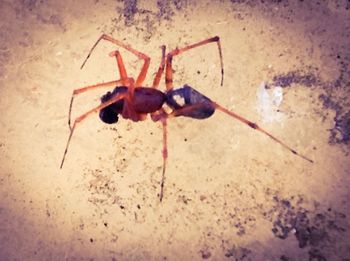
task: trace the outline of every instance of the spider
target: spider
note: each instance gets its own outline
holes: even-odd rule
[[[108,124],[117,123],[119,115],[134,122],[146,120],[148,113],[154,122],[161,122],[163,129],[163,145],[162,154],[163,160],[159,199],[162,201],[164,194],[165,175],[168,155],[167,144],[167,121],[169,119],[181,116],[197,119],[205,119],[211,117],[216,109],[242,122],[251,128],[264,134],[287,149],[294,154],[313,164],[312,160],[300,154],[280,140],[254,123],[218,104],[186,84],[184,86],[174,89],[173,82],[173,75],[172,62],[174,57],[192,49],[211,43],[216,43],[218,48],[220,58],[221,70],[221,87],[223,83],[224,74],[222,53],[220,39],[218,36],[212,37],[184,47],[175,49],[167,53],[164,45],[161,46],[162,56],[160,64],[151,87],[146,87],[143,85],[150,63],[150,57],[136,50],[123,42],[113,38],[109,35],[103,34],[98,39],[90,50],[81,67],[82,69],[93,51],[100,41],[104,40],[112,43],[119,47],[123,48],[137,56],[139,59],[143,60],[143,65],[136,79],[128,76],[120,53],[117,49],[108,55],[116,58],[120,76],[119,80],[111,81],[88,86],[74,90],[70,101],[68,121],[70,132],[66,145],[60,167],[62,169],[72,136],[78,124],[94,113],[99,112],[99,116],[102,121]],[[109,91],[101,97],[101,104],[83,114],[75,119],[73,124],[71,124],[71,113],[74,98],[80,94],[94,89],[107,87],[114,87],[113,91]],[[158,88],[165,68],[165,80],[166,92],[161,92]],[[164,105],[166,105],[172,110],[165,110]]]

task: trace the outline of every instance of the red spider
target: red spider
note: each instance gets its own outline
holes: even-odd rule
[[[294,154],[312,163],[312,160],[300,154],[272,135],[254,123],[244,118],[216,103],[186,84],[182,87],[173,90],[173,74],[172,63],[173,57],[191,49],[207,44],[216,42],[220,56],[221,68],[221,86],[223,82],[224,73],[221,47],[219,37],[216,36],[182,48],[177,48],[166,54],[164,44],[162,47],[162,57],[159,68],[153,82],[152,87],[144,87],[143,84],[145,78],[150,64],[150,58],[146,55],[134,49],[128,45],[107,35],[103,34],[92,47],[81,67],[82,69],[94,49],[101,40],[106,40],[115,44],[129,51],[144,61],[142,68],[135,81],[133,77],[128,77],[120,52],[117,50],[110,53],[110,57],[116,57],[120,75],[119,80],[87,86],[73,91],[69,109],[69,116],[68,123],[70,130],[70,134],[66,146],[60,168],[62,168],[73,133],[77,125],[88,116],[99,111],[99,115],[102,121],[109,124],[117,123],[119,113],[125,119],[129,119],[135,122],[146,119],[148,113],[154,122],[161,121],[163,128],[163,164],[161,184],[159,197],[162,202],[164,188],[166,164],[168,155],[167,148],[167,120],[174,117],[183,116],[198,119],[205,119],[211,116],[217,109],[242,122],[252,128],[263,133],[287,149]],[[106,87],[115,87],[112,92],[108,92],[101,97],[101,104],[78,117],[71,127],[71,111],[74,98],[77,95],[93,89]],[[159,85],[165,67],[165,75],[166,91],[164,92],[157,89]],[[163,107],[164,103],[173,110],[169,113],[166,112]]]

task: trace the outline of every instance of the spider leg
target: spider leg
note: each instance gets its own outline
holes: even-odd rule
[[[158,88],[161,78],[162,75],[164,71],[165,63],[165,52],[166,48],[165,45],[163,45],[161,46],[162,50],[162,56],[160,65],[153,82],[153,88]]]
[[[168,115],[167,114],[167,118],[169,118],[181,116],[190,117],[196,114],[194,113],[197,112],[201,112],[205,111],[208,107],[208,103],[214,108],[221,111],[238,120],[252,128],[266,135],[270,138],[284,147],[294,154],[310,162],[310,164],[314,162],[310,159],[300,154],[295,150],[290,147],[280,140],[278,139],[270,133],[260,127],[256,124],[241,116],[233,112],[214,102],[210,101],[206,101],[204,102],[200,102],[189,105],[187,105],[179,109],[176,109]]]
[[[196,111],[206,110],[208,107],[208,101],[206,101],[184,106],[179,109],[175,109],[169,114],[162,109],[156,112],[151,114],[152,121],[161,121],[163,128],[163,147],[162,154],[163,160],[162,177],[160,186],[160,191],[159,195],[160,201],[162,201],[164,194],[165,174],[167,162],[168,155],[167,144],[167,121],[168,119],[180,116],[190,117],[191,114]],[[283,142],[278,139],[268,132],[261,128],[256,124],[233,112],[229,110],[214,102],[210,101],[212,107],[219,110],[240,121],[252,128],[263,133],[290,151],[294,154],[312,163],[314,162],[312,160],[300,154],[290,147]]]
[[[129,119],[135,122],[145,119],[145,115],[143,114],[137,113],[134,108],[133,104],[135,85],[135,83],[133,79],[130,79],[128,87],[128,91],[126,96],[125,96],[123,109],[122,114],[123,118],[125,119]]]
[[[127,74],[123,60],[121,55],[119,51],[117,49],[109,54],[109,56],[114,57],[112,56],[116,57],[117,62],[119,71],[120,77],[123,82],[123,85],[126,86],[126,81],[128,77]]]
[[[76,95],[83,93],[87,91],[99,88],[114,87],[120,84],[130,82],[131,78],[126,78],[128,79],[118,79],[120,80],[111,81],[103,83],[96,84],[88,86],[73,90],[73,92],[71,98],[69,109],[68,124],[70,129],[72,129],[71,124],[71,115],[73,102]]]
[[[165,174],[167,163],[168,156],[167,143],[168,134],[167,125],[167,119],[179,116],[183,113],[184,113],[190,110],[197,109],[203,104],[197,104],[195,105],[191,105],[185,108],[184,108],[178,110],[174,110],[172,113],[168,114],[162,109],[155,113],[151,115],[152,119],[156,121],[160,120],[162,124],[163,130],[163,143],[162,156],[163,160],[162,175],[160,187],[160,189],[159,198],[161,203],[164,195]]]
[[[138,57],[144,60],[144,63],[140,72],[137,78],[135,86],[137,87],[141,86],[146,76],[150,63],[150,58],[146,55],[138,51],[126,44],[105,34],[102,34],[95,43],[92,47],[82,65],[81,64],[81,69],[83,68],[86,62],[97,45],[101,40],[105,40],[110,42],[129,51]]]
[[[311,163],[314,161],[300,154],[295,150],[290,147],[280,140],[275,137],[270,133],[260,127],[256,124],[241,116],[233,112],[218,104],[214,102],[212,102],[214,107],[219,110],[238,120],[252,128],[266,135],[270,138],[284,147],[294,154],[306,160]]]
[[[161,109],[151,114],[151,119],[155,122],[159,121],[162,123],[163,131],[163,146],[162,153],[163,161],[162,174],[160,191],[159,195],[160,201],[162,201],[164,193],[165,176],[167,161],[168,156],[167,143],[167,119],[169,118],[169,114],[163,109]]]
[[[168,118],[179,117],[177,116],[191,117],[190,114],[196,111],[202,111],[208,108],[208,104],[205,102],[201,102],[194,104],[190,105],[186,105],[186,106],[179,109],[174,109],[169,115],[168,113]]]
[[[127,85],[128,79],[126,70],[123,62],[122,57],[119,51],[117,49],[109,54],[111,57],[115,56],[117,61],[119,71],[121,79],[123,80],[123,85],[128,87],[129,98],[126,99],[128,103],[127,106],[124,107],[129,110],[131,104],[134,96],[135,85],[133,81],[129,81],[130,83],[131,84]]]
[[[159,196],[161,202],[162,201],[164,192],[165,175],[167,160],[168,156],[167,145],[167,117],[164,117],[160,119],[163,127],[163,148],[162,150],[163,164],[162,172],[161,187]]]
[[[70,130],[70,134],[68,138],[64,153],[61,163],[60,168],[62,168],[64,163],[65,159],[69,146],[73,133],[78,123],[80,123],[90,115],[93,113],[97,112],[113,103],[125,98],[127,94],[123,93],[117,93],[119,94],[114,97],[113,97],[109,100],[105,102],[83,114],[77,118],[75,120],[71,129]]]
[[[210,38],[191,45],[189,45],[179,49],[177,48],[167,54],[166,65],[166,87],[167,91],[173,89],[173,78],[172,61],[173,57],[191,49],[207,44],[214,42],[216,42],[218,47],[220,57],[221,71],[221,86],[223,85],[223,81],[224,73],[223,64],[222,51],[220,42],[220,38],[217,36]]]

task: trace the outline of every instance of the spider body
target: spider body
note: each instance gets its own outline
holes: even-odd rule
[[[186,84],[174,90],[173,83],[173,73],[172,62],[174,57],[192,49],[211,43],[216,43],[219,51],[221,68],[221,85],[223,85],[223,79],[224,73],[220,38],[217,36],[180,48],[176,48],[168,53],[165,52],[165,45],[161,46],[162,50],[162,58],[157,72],[151,87],[144,87],[143,83],[145,79],[150,63],[150,58],[146,55],[134,49],[130,46],[122,42],[107,35],[103,34],[92,47],[81,67],[83,67],[94,49],[101,40],[105,40],[118,46],[134,54],[140,59],[144,61],[140,72],[137,78],[129,77],[125,67],[119,50],[111,52],[110,56],[116,58],[120,76],[119,80],[96,84],[80,88],[73,91],[69,108],[69,112],[68,123],[70,131],[66,146],[61,163],[62,168],[69,146],[74,131],[77,125],[90,115],[94,113],[99,112],[100,119],[107,124],[117,123],[119,114],[125,119],[135,122],[146,119],[147,114],[150,114],[152,120],[156,122],[161,122],[163,129],[163,147],[162,151],[163,163],[162,178],[160,184],[161,187],[159,195],[160,201],[162,200],[166,166],[168,154],[167,149],[167,121],[172,118],[180,116],[188,117],[196,119],[204,119],[208,118],[214,114],[216,109],[243,123],[247,126],[267,136],[287,149],[292,153],[312,163],[312,160],[300,154],[280,140],[251,121],[235,113],[213,101],[193,88]],[[73,125],[71,125],[71,115],[73,100],[78,95],[94,89],[106,87],[115,89],[106,93],[100,98],[101,104],[81,115],[75,119]],[[157,89],[165,69],[165,84],[166,90],[163,92]],[[163,108],[167,104],[169,110]]]
[[[174,111],[187,108],[192,105],[192,109],[184,112],[173,116],[180,116],[189,117],[197,119],[205,119],[213,115],[215,108],[213,105],[211,100],[188,85],[184,85],[183,87],[171,90],[164,93],[156,89],[147,87],[137,87],[134,91],[134,97],[132,103],[132,107],[136,113],[143,114],[153,113],[161,109],[164,104],[166,104]],[[124,103],[126,102],[122,99],[100,110],[99,116],[102,121],[108,124],[112,124],[117,122],[119,118],[118,115],[120,114],[123,116]],[[108,101],[119,94],[126,93],[129,89],[125,86],[117,86],[112,92],[108,92],[101,97],[101,104]]]

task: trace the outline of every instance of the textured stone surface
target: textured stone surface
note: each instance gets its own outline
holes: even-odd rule
[[[0,223],[0,260],[306,260],[348,260],[350,251],[349,216],[349,115],[350,1],[243,1],[120,1],[94,0],[78,1],[0,0]],[[312,159],[313,164],[297,157],[264,135],[218,111],[206,121],[180,118],[168,120],[168,162],[163,203],[158,200],[162,167],[162,125],[149,120],[136,123],[120,119],[116,125],[106,125],[99,121],[98,114],[89,118],[76,128],[63,170],[59,168],[69,130],[67,124],[68,106],[73,89],[101,82],[116,80],[119,76],[115,59],[107,55],[118,48],[107,42],[101,42],[81,71],[80,66],[93,44],[102,33],[109,34],[151,57],[151,64],[144,85],[149,87],[159,66],[162,44],[166,45],[168,51],[217,35],[221,38],[225,72],[224,83],[221,88],[220,61],[215,44],[195,49],[174,58],[174,86],[190,85],[211,99],[258,124],[300,153]],[[275,112],[279,115],[266,122],[258,109],[258,86],[264,86],[269,92],[278,87],[283,91]],[[99,89],[76,97],[73,112],[74,118],[99,104],[99,98],[109,89]],[[124,50],[120,49],[129,76],[136,77],[143,63]],[[166,90],[163,76],[160,88]]]

